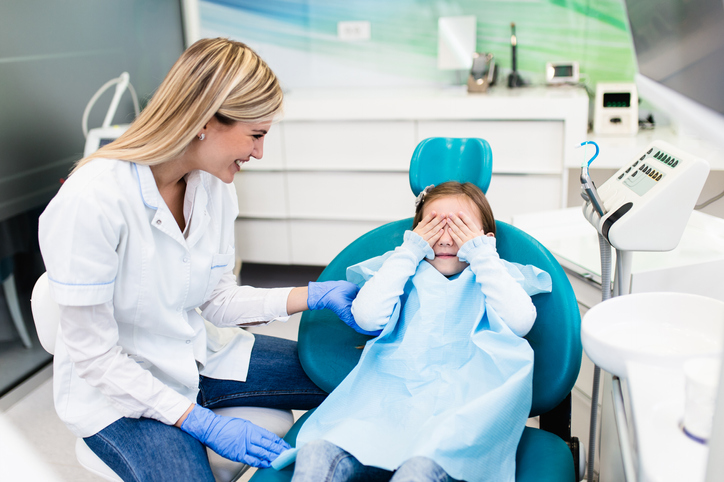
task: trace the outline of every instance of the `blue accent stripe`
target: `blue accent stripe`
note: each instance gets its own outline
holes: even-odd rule
[[[68,286],[101,286],[108,285],[114,283],[116,278],[108,282],[98,283],[79,284],[67,283],[61,282],[48,277],[49,280],[57,284]]]
[[[225,267],[229,265],[229,263],[227,263],[223,265],[219,265],[211,266],[211,269],[221,268]]]
[[[139,186],[139,191],[143,202],[145,206],[151,209],[156,210],[159,208],[156,206],[152,206],[147,203],[143,195],[143,192],[141,188],[141,184],[140,175],[138,171],[138,167],[136,163],[132,163],[138,180]]]

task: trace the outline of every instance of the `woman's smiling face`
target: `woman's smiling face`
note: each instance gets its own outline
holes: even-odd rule
[[[230,125],[222,124],[213,117],[203,131],[205,139],[197,142],[201,152],[200,160],[201,164],[200,169],[210,173],[227,183],[231,183],[244,162],[248,162],[251,158],[262,159],[264,139],[271,126],[271,122],[253,123],[236,122]]]
[[[459,248],[449,233],[449,228],[445,227],[444,232],[440,238],[433,247],[435,258],[427,261],[445,276],[450,276],[462,272],[468,265],[469,263],[461,262],[457,256]],[[482,231],[482,217],[476,205],[466,195],[458,195],[456,196],[445,196],[425,204],[423,208],[423,217],[433,211],[441,215],[457,214],[462,212],[475,222],[477,227]]]

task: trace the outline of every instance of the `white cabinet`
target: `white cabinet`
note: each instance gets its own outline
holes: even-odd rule
[[[573,144],[585,140],[588,114],[588,97],[581,88],[532,88],[511,90],[500,87],[481,95],[470,95],[463,91],[377,91],[371,92],[305,91],[288,93],[285,102],[285,118],[273,126],[266,139],[263,159],[247,163],[235,179],[240,213],[236,228],[237,254],[243,261],[282,264],[326,265],[349,243],[372,228],[413,215],[414,197],[409,187],[408,168],[415,146],[427,137],[481,137],[489,142],[493,152],[493,178],[487,194],[497,218],[509,222],[514,215],[560,208],[566,205],[567,169],[563,168],[573,162]]]

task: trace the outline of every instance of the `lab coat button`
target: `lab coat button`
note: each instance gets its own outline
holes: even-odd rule
[[[158,225],[162,224],[162,220],[158,219],[157,221],[156,219],[156,224]]]
[[[186,340],[186,344],[190,344],[191,342],[191,340]]]
[[[189,262],[189,258],[188,257],[184,257],[183,260],[184,263],[188,263]]]

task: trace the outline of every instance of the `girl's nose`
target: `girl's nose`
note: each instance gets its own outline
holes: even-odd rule
[[[438,242],[439,246],[452,246],[454,243],[451,236],[449,232],[449,229],[450,228],[446,227],[442,230],[444,231]]]

